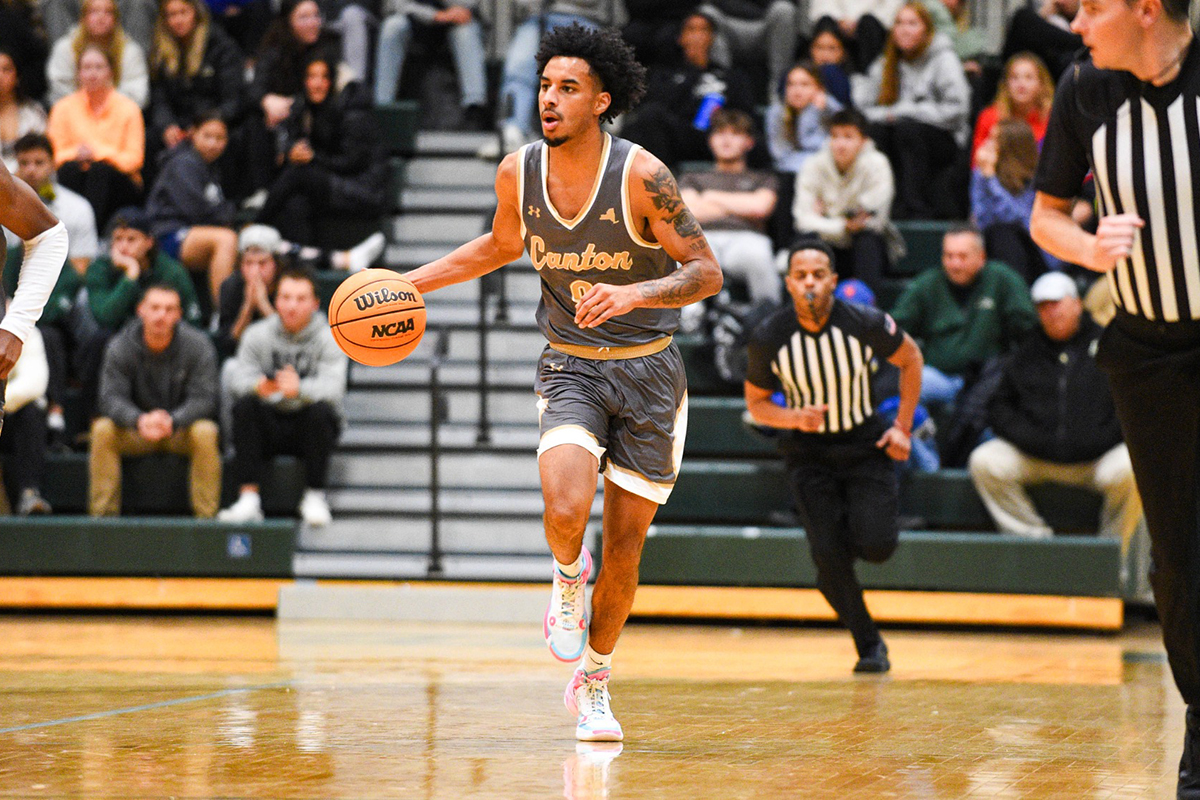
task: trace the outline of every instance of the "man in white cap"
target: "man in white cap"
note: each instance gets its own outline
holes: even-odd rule
[[[1099,535],[1119,539],[1126,550],[1143,512],[1106,379],[1094,360],[1102,329],[1084,313],[1076,283],[1062,272],[1049,272],[1036,279],[1030,291],[1041,324],[1015,349],[989,407],[989,422],[997,437],[975,448],[969,459],[970,474],[999,531],[1034,538],[1048,538],[1054,533],[1035,509],[1024,487],[1049,482],[1088,487],[1105,495]]]

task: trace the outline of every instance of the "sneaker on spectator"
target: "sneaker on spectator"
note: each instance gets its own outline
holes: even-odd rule
[[[40,494],[36,488],[28,488],[23,491],[19,501],[17,512],[19,516],[40,515],[44,515],[53,513],[50,505]]]
[[[299,506],[299,511],[302,521],[309,526],[318,527],[329,525],[332,520],[331,512],[323,491],[314,489],[307,489]]]
[[[227,508],[219,511],[217,515],[218,521],[236,523],[255,522],[264,520],[260,495],[256,492],[242,492],[237,501]]]
[[[371,266],[384,252],[386,245],[386,237],[381,233],[377,231],[347,251],[346,263],[348,271],[353,272],[361,271]]]

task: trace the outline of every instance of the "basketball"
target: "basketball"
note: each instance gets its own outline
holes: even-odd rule
[[[411,282],[391,270],[374,268],[364,270],[348,277],[336,289],[329,306],[329,321],[335,341],[350,358],[364,365],[383,366],[396,363],[407,357],[419,344],[426,327],[426,313],[423,297]]]

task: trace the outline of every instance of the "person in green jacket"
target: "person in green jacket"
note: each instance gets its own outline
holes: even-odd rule
[[[895,321],[919,342],[925,358],[921,402],[953,403],[966,382],[988,359],[1006,352],[1038,323],[1028,287],[1019,274],[1001,262],[987,260],[981,234],[971,225],[953,226],[943,237],[942,270],[929,269],[917,276],[900,296],[892,312]]]
[[[138,304],[147,288],[153,285],[168,285],[177,290],[181,298],[184,321],[202,327],[202,313],[190,274],[182,265],[159,250],[151,233],[151,219],[144,210],[131,206],[120,209],[114,214],[109,227],[111,245],[108,254],[100,256],[89,265],[84,278],[90,312],[96,324],[84,340],[77,343],[77,354],[86,420],[94,415],[101,366],[107,343],[126,322],[135,317]]]

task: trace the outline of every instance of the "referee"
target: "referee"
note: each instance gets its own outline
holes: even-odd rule
[[[1200,798],[1200,510],[1197,467],[1200,454],[1200,167],[1200,48],[1193,46],[1187,0],[1087,0],[1071,24],[1091,53],[1068,68],[1058,87],[1035,184],[1038,191],[1030,226],[1036,242],[1054,255],[1105,274],[1118,314],[1103,335],[1097,360],[1107,372],[1139,488],[1150,533],[1153,565],[1151,578],[1171,669],[1187,707],[1185,744],[1179,769],[1178,798]],[[1096,235],[1085,233],[1069,216],[1069,206],[1090,168],[1096,182],[1100,221]]]
[[[915,342],[887,315],[869,307],[844,303],[833,296],[837,281],[831,248],[819,240],[801,240],[791,247],[786,285],[793,302],[764,320],[751,336],[744,394],[748,409],[756,424],[786,430],[779,439],[791,489],[802,518],[817,573],[818,588],[852,634],[859,658],[854,672],[886,672],[890,667],[887,649],[867,609],[853,568],[856,557],[878,564],[890,557],[898,543],[898,487],[893,461],[905,461],[910,454],[912,421],[920,393],[923,358]],[[884,358],[900,368],[900,403],[895,423],[887,428],[874,413],[870,387],[873,358]],[[786,407],[778,405],[771,398],[778,391],[787,399]]]

